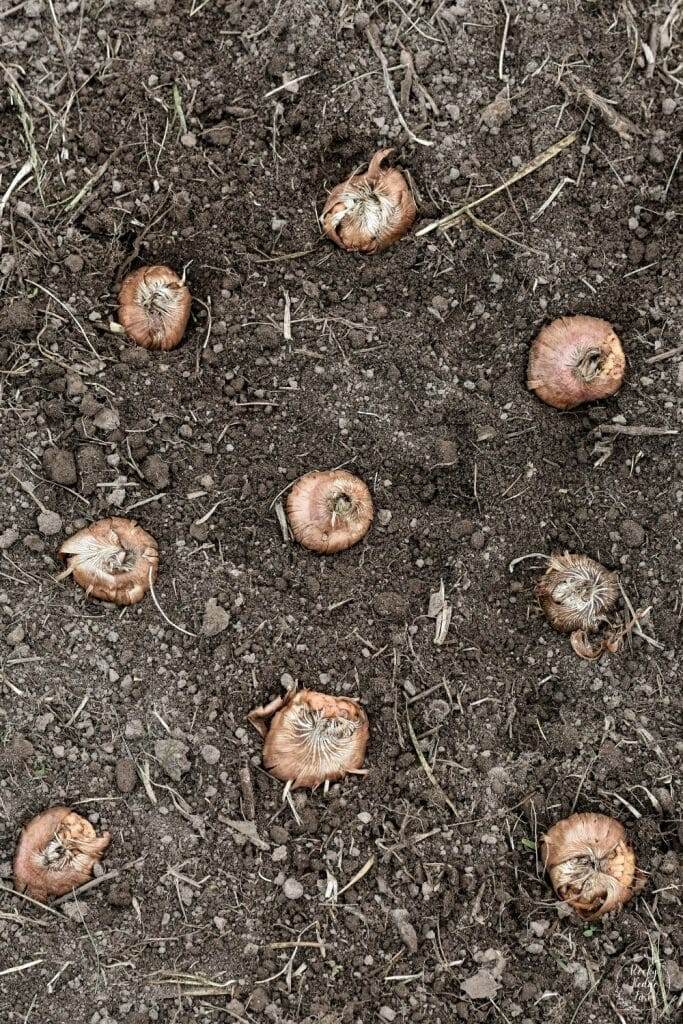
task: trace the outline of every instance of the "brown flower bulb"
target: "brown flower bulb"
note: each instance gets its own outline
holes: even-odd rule
[[[394,168],[382,169],[381,164],[392,149],[383,149],[374,154],[365,173],[353,175],[332,190],[324,206],[321,218],[325,234],[340,247],[348,251],[357,251],[369,254],[380,253],[408,232],[415,218],[417,209],[408,185],[401,172]]]
[[[625,356],[619,339],[607,321],[583,315],[558,318],[542,329],[531,346],[528,365],[527,384],[545,403],[562,410],[572,409],[583,403],[612,396],[620,389],[625,371]]]
[[[365,483],[357,477],[345,470],[312,471],[296,481],[287,499],[287,511],[289,522],[294,538],[306,548],[321,553],[333,553],[350,547],[360,541],[367,532],[373,519],[374,513],[371,495]]]
[[[173,270],[165,266],[146,266],[134,271],[124,279],[119,292],[119,319],[127,334],[134,342],[148,349],[170,350],[176,347],[182,338],[189,318],[192,299],[189,290]]]
[[[130,519],[115,517],[98,521],[79,531],[61,545],[58,553],[67,562],[67,571],[61,576],[73,575],[75,581],[93,597],[120,605],[131,605],[140,602],[156,578],[158,567],[158,547],[154,538]]]
[[[554,825],[541,840],[541,851],[544,865],[549,874],[555,892],[583,918],[590,921],[624,905],[644,883],[643,873],[637,870],[634,854],[621,823],[607,816],[596,813],[576,813]]]
[[[112,838],[107,831],[98,838],[91,823],[66,807],[56,806],[44,811],[35,817],[23,828],[14,858],[14,881],[16,889],[43,903],[50,897],[57,897],[65,894],[85,883],[92,877],[94,864],[98,863]]]
[[[587,556],[567,553],[550,557],[547,571],[536,584],[536,592],[544,612],[553,628],[562,633],[573,633],[577,631],[594,632],[605,622],[607,613],[615,606],[619,593],[617,575]]]
[[[322,783],[340,780],[348,773],[361,774],[369,735],[368,718],[356,700],[328,695],[305,689],[298,691],[291,690],[285,697],[278,698],[265,707],[256,709],[247,716],[264,738],[263,759],[265,768],[282,781],[291,783],[292,788],[314,788]],[[264,720],[272,716],[269,727]]]

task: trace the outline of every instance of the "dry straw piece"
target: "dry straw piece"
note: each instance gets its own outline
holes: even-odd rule
[[[625,356],[619,339],[608,322],[591,316],[577,315],[557,319],[542,329],[531,346],[528,365],[527,385],[546,404],[562,410],[572,409],[586,402],[598,400],[614,395],[622,385],[625,371]]]
[[[374,516],[374,512],[371,495],[365,483],[354,475],[344,470],[312,471],[297,480],[287,498],[287,512],[290,528],[295,539],[306,548],[320,553],[327,554],[347,549],[362,539],[368,531]]]
[[[620,822],[601,814],[589,812],[575,814],[555,824],[541,840],[542,859],[557,895],[566,902],[585,920],[594,920],[626,903],[644,884],[643,873],[636,868],[635,856]]]
[[[289,691],[286,696],[277,698],[266,706],[256,709],[249,714],[249,720],[264,738],[263,757],[264,767],[281,781],[291,783],[291,788],[314,788],[323,783],[337,781],[349,773],[363,774],[362,768],[369,736],[368,718],[357,701],[304,689]]]
[[[35,817],[23,828],[15,854],[13,867],[15,888],[20,892],[25,892],[36,901],[45,902],[48,898],[61,896],[82,885],[92,877],[94,865],[98,863],[111,841],[111,834],[105,831],[99,838],[90,822],[66,807],[58,806],[45,810]]]
[[[173,270],[165,265],[142,267],[128,275],[124,280],[119,291],[119,319],[127,335],[136,343],[146,348],[165,351],[175,348],[182,339],[189,318],[192,299],[188,288]]]
[[[158,569],[158,546],[154,538],[130,519],[113,517],[98,521],[79,531],[61,545],[58,554],[67,562],[67,568],[60,578],[70,575],[92,597],[121,605],[132,605],[141,601],[156,578]]]
[[[352,175],[332,190],[322,211],[321,220],[326,235],[344,250],[373,254],[383,251],[408,232],[416,216],[417,208],[405,178],[396,168],[382,169],[381,164],[393,149],[381,149],[373,156],[365,173]]]

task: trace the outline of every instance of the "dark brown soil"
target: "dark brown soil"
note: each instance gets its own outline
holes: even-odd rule
[[[676,430],[676,390],[681,381],[680,18],[671,3],[484,0],[396,3],[129,0],[125,3],[3,0],[0,16],[5,89],[0,100],[0,197],[5,195],[0,256],[2,439],[0,798],[0,1018],[8,1024],[219,1021],[320,1022],[650,1022],[674,1018],[682,1002],[681,819],[674,788],[680,763],[681,546],[675,518],[683,490],[678,435],[600,434],[600,424]],[[360,697],[371,719],[370,774],[282,804],[282,787],[260,769],[260,740],[244,717],[289,682]],[[447,235],[409,236],[379,258],[356,258],[320,239],[316,216],[329,189],[383,146],[392,145],[419,198],[419,227],[498,186],[534,156],[575,129],[581,138],[549,163],[477,208]],[[573,809],[603,811],[624,821],[649,880],[644,893],[613,919],[587,926],[558,905],[540,867],[535,847],[543,829]],[[656,646],[635,634],[617,655],[582,662],[544,620],[532,592],[542,559],[512,560],[565,549],[584,552],[615,570]],[[543,322],[570,311],[612,321],[628,355],[628,380],[615,399],[565,415],[544,406],[524,387],[528,344]],[[53,803],[67,803],[113,835],[100,884],[49,912],[12,894],[12,852],[23,822]],[[125,611],[88,600],[72,580],[58,581],[57,545],[87,521],[129,511],[160,543],[157,599]],[[367,480],[380,515],[361,546],[324,560],[282,539],[273,502],[301,472],[341,463]],[[118,282],[131,267],[163,261],[186,275],[196,303],[184,342],[169,354],[148,354],[110,330]],[[428,146],[412,142],[397,120],[366,32],[371,14],[407,124]],[[447,642],[437,647],[427,604],[442,580],[454,611]],[[628,143],[586,98],[590,87],[632,124]],[[163,980],[171,972],[204,978],[190,997]],[[241,789],[246,773],[254,784],[255,822]],[[411,96],[401,86],[410,57],[416,69]],[[508,83],[511,105],[485,110]],[[178,763],[168,765],[168,739],[180,741]],[[506,9],[510,24],[499,77]]]

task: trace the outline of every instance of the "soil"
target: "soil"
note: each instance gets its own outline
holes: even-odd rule
[[[0,1018],[8,1024],[221,1021],[321,1022],[647,1022],[673,1018],[682,1001],[681,818],[674,787],[680,765],[681,546],[675,518],[683,490],[676,404],[681,375],[680,204],[681,13],[674,4],[457,0],[395,3],[130,0],[126,3],[4,0],[0,14],[5,89],[0,100],[0,195],[5,195],[0,258],[2,393],[0,812]],[[261,769],[261,740],[245,716],[292,682],[361,699],[372,723],[367,775],[283,802],[282,786]],[[387,145],[410,178],[419,204],[418,228],[499,186],[538,154],[576,129],[578,140],[443,234],[411,235],[377,258],[348,255],[321,238],[316,217],[329,189]],[[574,809],[604,811],[625,823],[648,885],[620,914],[587,926],[556,901],[538,859],[542,831]],[[615,398],[565,415],[545,406],[524,386],[528,345],[544,321],[576,311],[613,322],[628,356],[628,380]],[[545,621],[533,593],[545,553],[579,550],[617,571],[633,608],[650,611],[619,653],[583,662]],[[113,836],[95,887],[47,909],[12,894],[11,858],[22,824],[54,803],[66,803]],[[59,580],[58,544],[89,521],[132,514],[161,547],[155,597],[127,611],[88,599],[71,579]],[[345,464],[370,484],[378,516],[362,545],[325,559],[283,540],[273,505],[303,471]],[[185,270],[195,303],[183,344],[171,353],[146,353],[110,328],[122,275],[147,262]],[[442,581],[454,614],[444,644],[437,645],[428,601]],[[399,124],[366,30],[375,25],[407,131]],[[602,112],[585,97],[586,86],[615,105]]]

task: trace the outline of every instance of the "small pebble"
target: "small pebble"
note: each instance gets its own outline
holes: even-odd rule
[[[303,885],[296,879],[292,877],[288,877],[284,882],[282,891],[286,898],[292,900],[298,900],[303,896],[304,890]]]
[[[19,534],[14,528],[7,528],[0,536],[0,550],[8,550],[19,538]]]
[[[142,720],[136,718],[127,722],[124,731],[125,739],[140,739],[144,737],[145,733],[145,728]]]
[[[216,765],[220,759],[220,752],[218,748],[210,744],[205,744],[200,751],[200,755],[207,765]]]
[[[45,536],[52,536],[61,532],[62,528],[62,519],[57,513],[47,510],[40,513],[37,518],[37,524],[40,533]]]
[[[105,432],[111,432],[119,427],[120,423],[120,419],[118,411],[105,408],[100,410],[94,418],[93,423],[96,428]]]
[[[15,647],[22,643],[25,637],[25,630],[21,624],[17,624],[6,636],[6,641],[10,646]]]

